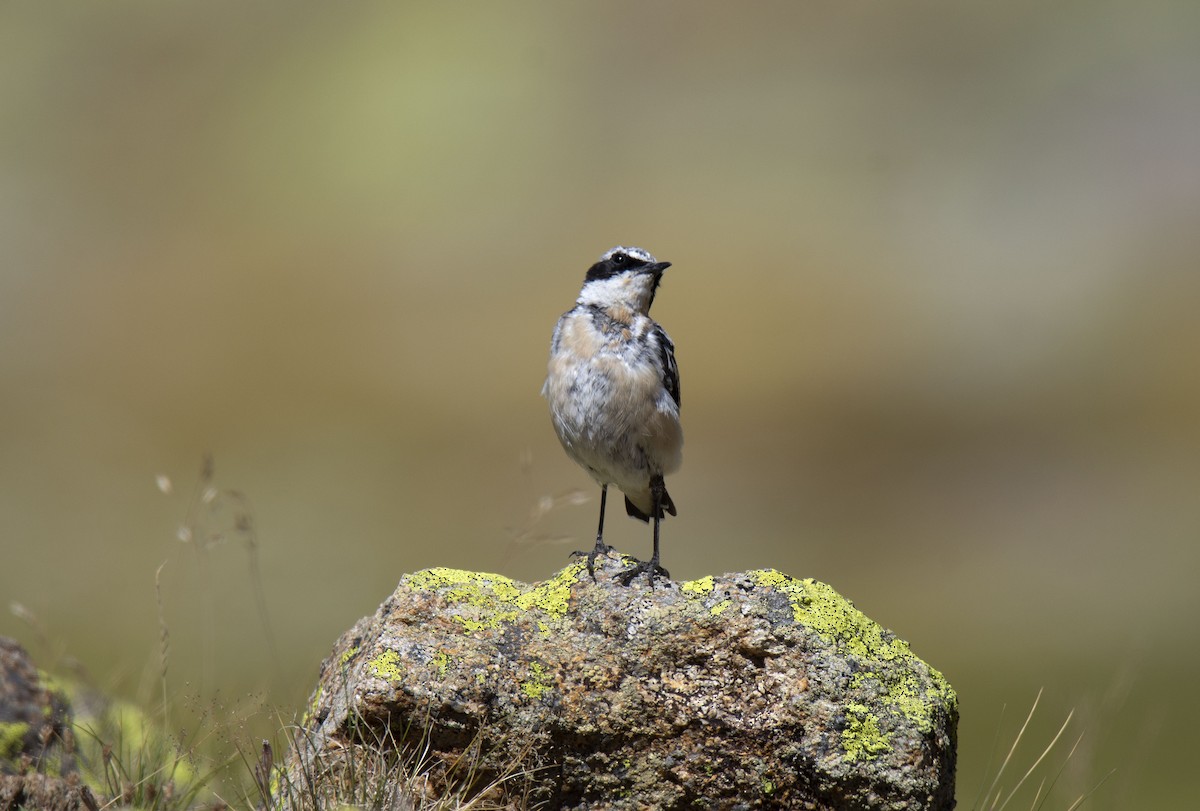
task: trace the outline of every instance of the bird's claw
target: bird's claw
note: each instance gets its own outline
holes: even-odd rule
[[[589,552],[575,551],[571,553],[571,557],[586,557],[587,570],[593,581],[595,582],[594,564],[597,557],[606,556],[611,552],[615,551],[614,548],[600,542],[597,542],[596,546]]]
[[[659,577],[670,580],[669,572],[659,565],[657,559],[646,562],[640,562],[630,569],[614,576],[623,586],[629,586],[638,575],[646,574],[650,588],[653,588],[655,578]]]

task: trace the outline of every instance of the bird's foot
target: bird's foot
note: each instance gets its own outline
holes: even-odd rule
[[[639,562],[634,567],[615,576],[615,579],[625,586],[629,586],[633,580],[644,573],[652,590],[655,578],[659,577],[670,580],[669,572],[659,565],[657,559],[652,559],[647,562]]]
[[[594,564],[597,557],[606,556],[615,549],[598,540],[591,552],[575,551],[571,553],[571,557],[582,557],[586,556],[587,570],[593,581],[595,582]]]

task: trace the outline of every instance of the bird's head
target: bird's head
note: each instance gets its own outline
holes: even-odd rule
[[[587,272],[578,302],[605,308],[626,308],[644,314],[648,313],[664,271],[672,264],[658,261],[649,252],[637,247],[617,246],[606,252]]]

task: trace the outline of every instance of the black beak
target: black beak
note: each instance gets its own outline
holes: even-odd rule
[[[671,266],[671,262],[657,262],[645,266],[644,270],[653,273],[660,276],[664,270]]]

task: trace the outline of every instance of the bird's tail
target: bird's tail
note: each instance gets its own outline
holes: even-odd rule
[[[625,506],[628,515],[648,523],[650,520],[651,516],[648,512],[641,509],[636,505],[626,495],[625,500]],[[664,488],[658,517],[662,519],[668,514],[672,516],[676,516],[677,512],[676,508],[669,494]]]

